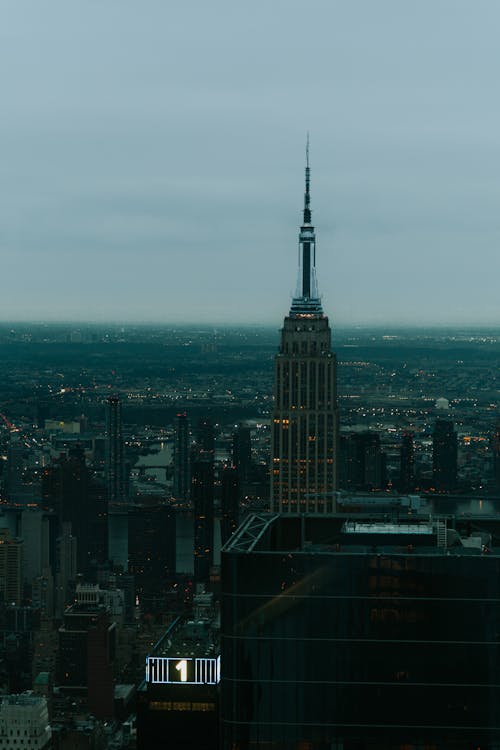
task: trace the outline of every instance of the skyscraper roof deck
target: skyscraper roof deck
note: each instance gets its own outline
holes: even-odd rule
[[[213,623],[208,620],[194,620],[177,618],[151,651],[148,658],[157,657],[177,657],[181,654],[198,658],[218,656],[218,631],[213,627]]]

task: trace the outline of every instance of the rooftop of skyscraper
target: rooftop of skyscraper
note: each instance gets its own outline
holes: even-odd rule
[[[169,627],[151,651],[149,656],[169,657],[192,656],[199,658],[213,658],[219,654],[219,635],[215,620],[205,619],[196,620],[178,617]]]
[[[475,523],[465,528],[456,528],[452,517],[435,515],[414,515],[373,519],[373,514],[361,514],[357,517],[344,513],[325,514],[320,517],[313,514],[263,514],[250,515],[222,550],[227,553],[261,553],[326,554],[351,553],[355,554],[378,553],[415,553],[429,555],[489,555],[500,556],[500,549],[492,547],[492,534],[479,526],[480,518],[475,518]]]

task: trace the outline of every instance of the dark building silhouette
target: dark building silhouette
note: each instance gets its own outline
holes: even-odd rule
[[[17,693],[31,689],[33,682],[33,661],[36,641],[39,636],[40,622],[40,610],[30,606],[21,606],[0,602],[0,676],[6,693]]]
[[[71,528],[71,522],[65,520],[61,526],[59,533],[55,541],[55,549],[53,569],[55,570],[55,613],[57,618],[61,618],[67,605],[73,601],[78,572],[77,559],[77,550],[78,546],[76,538],[72,533]]]
[[[338,515],[250,515],[222,551],[221,649],[221,725],[223,750],[254,747],[361,750],[390,750],[432,748],[461,750],[500,746],[500,662],[496,657],[500,612],[497,603],[500,580],[500,556],[481,536],[463,538],[442,519],[425,519],[403,523],[346,521]]]
[[[305,202],[299,238],[299,273],[297,290],[281,333],[281,342],[275,365],[275,405],[272,425],[271,474],[271,510],[285,512],[312,512],[321,513],[331,511],[334,505],[334,494],[337,484],[337,444],[338,418],[336,384],[336,359],[331,349],[331,334],[328,319],[323,312],[316,279],[316,256],[314,228],[311,223],[309,162],[307,153]]]
[[[134,575],[127,573],[120,573],[117,577],[116,582],[117,588],[123,590],[124,594],[124,622],[127,624],[133,624],[135,611],[136,589],[135,579]]]
[[[398,487],[400,492],[408,493],[413,491],[415,487],[415,455],[414,436],[412,432],[405,431],[402,435],[400,449],[400,466]]]
[[[239,472],[237,468],[227,466],[222,470],[221,481],[221,544],[225,543],[235,531],[238,525],[239,515],[239,501],[240,487]]]
[[[434,427],[433,438],[433,484],[436,490],[441,491],[451,491],[457,487],[457,460],[458,446],[457,435],[452,420],[437,420]]]
[[[198,583],[208,583],[210,571],[213,561],[214,519],[214,468],[213,453],[203,450],[196,454],[192,463],[191,494],[194,516],[194,580]]]
[[[490,445],[492,454],[492,471],[494,488],[495,492],[500,493],[500,422],[498,422],[490,441]]]
[[[23,590],[23,556],[24,540],[11,534],[8,528],[0,527],[0,603],[20,605],[21,603]]]
[[[385,472],[385,456],[381,449],[380,440],[380,436],[376,433],[369,431],[356,436],[358,445],[358,451],[360,463],[362,485],[361,489],[371,490],[384,488],[386,483]]]
[[[108,556],[113,568],[122,572],[127,571],[129,562],[128,535],[128,522],[129,512],[134,506],[115,506],[110,506],[108,518]]]
[[[210,419],[200,419],[198,423],[196,446],[196,451],[211,454],[213,459],[215,449],[215,429],[213,423]]]
[[[341,436],[340,445],[340,487],[345,490],[358,491],[368,491],[384,489],[387,483],[386,474],[386,464],[385,455],[381,449],[380,437],[376,432],[367,431]]]
[[[7,499],[12,503],[19,504],[25,504],[34,500],[33,488],[29,485],[25,484],[24,477],[29,451],[22,440],[14,439],[11,433],[7,449],[7,458],[5,480],[5,490]]]
[[[246,481],[250,476],[252,468],[251,433],[250,427],[241,422],[235,430],[233,434],[232,455],[233,464],[237,469],[241,481]]]
[[[108,610],[102,605],[90,606],[75,603],[65,611],[63,623],[59,630],[58,673],[57,683],[64,692],[78,696],[86,696],[90,712],[99,719],[109,719],[113,717],[114,709],[114,687],[112,666],[115,656],[116,625],[111,622]]]
[[[56,536],[61,536],[64,522],[70,522],[72,532],[77,542],[77,568],[79,572],[87,574],[92,566],[104,562],[107,558],[107,502],[105,489],[92,479],[90,471],[86,464],[83,448],[76,446],[52,462],[44,471],[42,479],[42,493],[44,508],[54,511],[58,520]]]
[[[210,573],[210,569],[213,563],[214,525],[214,494],[215,472],[214,468],[215,446],[215,429],[211,419],[199,419],[196,442],[191,451],[191,500],[194,516],[194,579],[196,583],[208,584]]]
[[[357,446],[351,435],[340,434],[339,439],[339,486],[340,490],[355,491],[359,474],[357,456]]]
[[[176,534],[175,511],[166,504],[156,504],[149,506],[130,506],[128,516],[128,542],[129,572],[134,575],[136,591],[140,600],[142,611],[150,613],[164,611],[167,584],[175,574],[176,546]]]
[[[147,657],[146,678],[139,688],[137,695],[137,750],[152,750],[173,744],[177,750],[218,750],[219,720],[219,691],[218,686],[220,675],[218,632],[211,621],[197,617],[196,620],[188,621],[177,618]]]
[[[189,422],[186,412],[176,414],[175,425],[174,462],[174,497],[179,500],[188,500],[190,495],[190,466],[189,443]]]
[[[123,448],[122,421],[122,404],[119,396],[113,395],[108,398],[106,402],[106,477],[108,496],[108,502],[113,503],[122,503],[126,500],[125,481],[125,472]]]
[[[45,424],[45,420],[50,417],[50,406],[47,402],[39,399],[36,403],[35,419],[38,427],[43,429]]]

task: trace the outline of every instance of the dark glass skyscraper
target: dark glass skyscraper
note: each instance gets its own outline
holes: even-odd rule
[[[493,485],[495,492],[500,492],[500,422],[497,422],[495,429],[490,441],[490,445],[492,456],[492,463]]]
[[[61,692],[86,697],[90,712],[100,719],[112,719],[114,714],[114,687],[112,666],[115,657],[116,643],[116,624],[111,621],[110,613],[106,606],[75,604],[65,610],[63,623],[59,629],[58,680]]]
[[[237,468],[240,480],[246,480],[250,474],[252,464],[251,441],[251,431],[249,426],[241,422],[233,433],[233,440],[232,451],[233,465]]]
[[[123,503],[125,499],[125,493],[122,424],[122,404],[119,396],[113,395],[108,398],[106,402],[106,475],[108,494],[108,501],[111,503]]]
[[[11,433],[9,444],[7,450],[7,465],[5,486],[7,498],[13,503],[20,503],[24,495],[23,474],[25,463],[25,458],[27,451],[24,443],[18,440],[13,440],[13,436]]]
[[[311,222],[310,195],[310,171],[307,148],[306,182],[303,221],[299,236],[299,270],[297,290],[282,330],[280,347],[275,366],[275,405],[272,427],[271,505],[272,511],[322,513],[331,511],[334,506],[334,494],[337,484],[337,444],[338,422],[336,380],[336,359],[331,349],[331,334],[328,318],[324,315],[316,281],[316,262],[315,232]]]
[[[458,450],[457,435],[452,420],[437,420],[435,424],[433,435],[433,481],[435,489],[439,491],[450,491],[456,488],[457,482],[457,454]]]
[[[43,506],[56,514],[58,535],[62,533],[64,523],[70,522],[71,530],[77,541],[77,572],[88,573],[90,566],[104,561],[107,557],[107,505],[104,488],[95,482],[86,463],[83,449],[78,446],[69,450],[67,455],[62,454],[45,469],[42,479]]]
[[[199,420],[197,442],[193,449],[191,459],[191,498],[194,514],[194,578],[196,583],[208,584],[210,569],[213,563],[214,517],[214,472],[215,432],[213,423],[207,419]]]
[[[380,438],[379,434],[371,431],[366,431],[343,436],[339,444],[340,488],[344,490],[355,490],[366,491],[379,490],[385,488],[386,484],[385,455],[381,449]]]
[[[200,451],[211,454],[213,459],[215,448],[215,430],[213,422],[209,419],[200,419],[198,423],[197,436],[197,449]]]
[[[222,550],[221,659],[221,722],[223,750],[247,750],[254,748],[329,750],[464,750],[500,747],[500,661],[498,656],[500,561],[497,550],[482,543],[488,534],[462,538],[443,518],[430,520],[426,511],[418,520],[413,516],[401,523],[344,521],[339,514],[322,515],[265,514],[249,516]]]
[[[214,469],[213,456],[207,452],[201,451],[192,464],[191,495],[194,514],[194,578],[196,583],[207,583],[209,579],[210,568],[213,563],[214,508]]]
[[[186,412],[176,414],[175,427],[174,458],[174,495],[177,500],[188,500],[190,495],[190,471],[189,448],[189,421]]]
[[[234,466],[227,466],[222,470],[221,481],[221,543],[224,544],[235,531],[238,525],[239,513],[239,499],[240,485],[238,469]]]
[[[400,492],[410,492],[414,490],[415,484],[415,458],[414,437],[412,432],[405,431],[402,435],[400,449],[400,465],[399,488]]]
[[[136,590],[141,602],[141,611],[150,613],[161,611],[165,608],[165,592],[168,580],[175,572],[176,550],[176,519],[174,510],[162,502],[154,505],[140,506],[130,506],[128,514],[128,542],[129,572],[135,576]]]
[[[137,750],[150,750],[171,747],[181,750],[215,750],[219,748],[218,737],[220,664],[218,642],[218,623],[199,613],[195,621],[176,618],[146,658],[146,678],[137,690]]]

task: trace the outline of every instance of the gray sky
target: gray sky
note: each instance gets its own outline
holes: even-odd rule
[[[305,135],[310,130],[313,220],[317,231],[317,266],[324,307],[333,323],[500,323],[500,131],[499,60],[500,4],[497,0],[251,0],[0,0],[0,320],[55,319],[274,323],[279,327],[296,282],[297,238],[302,203]]]

